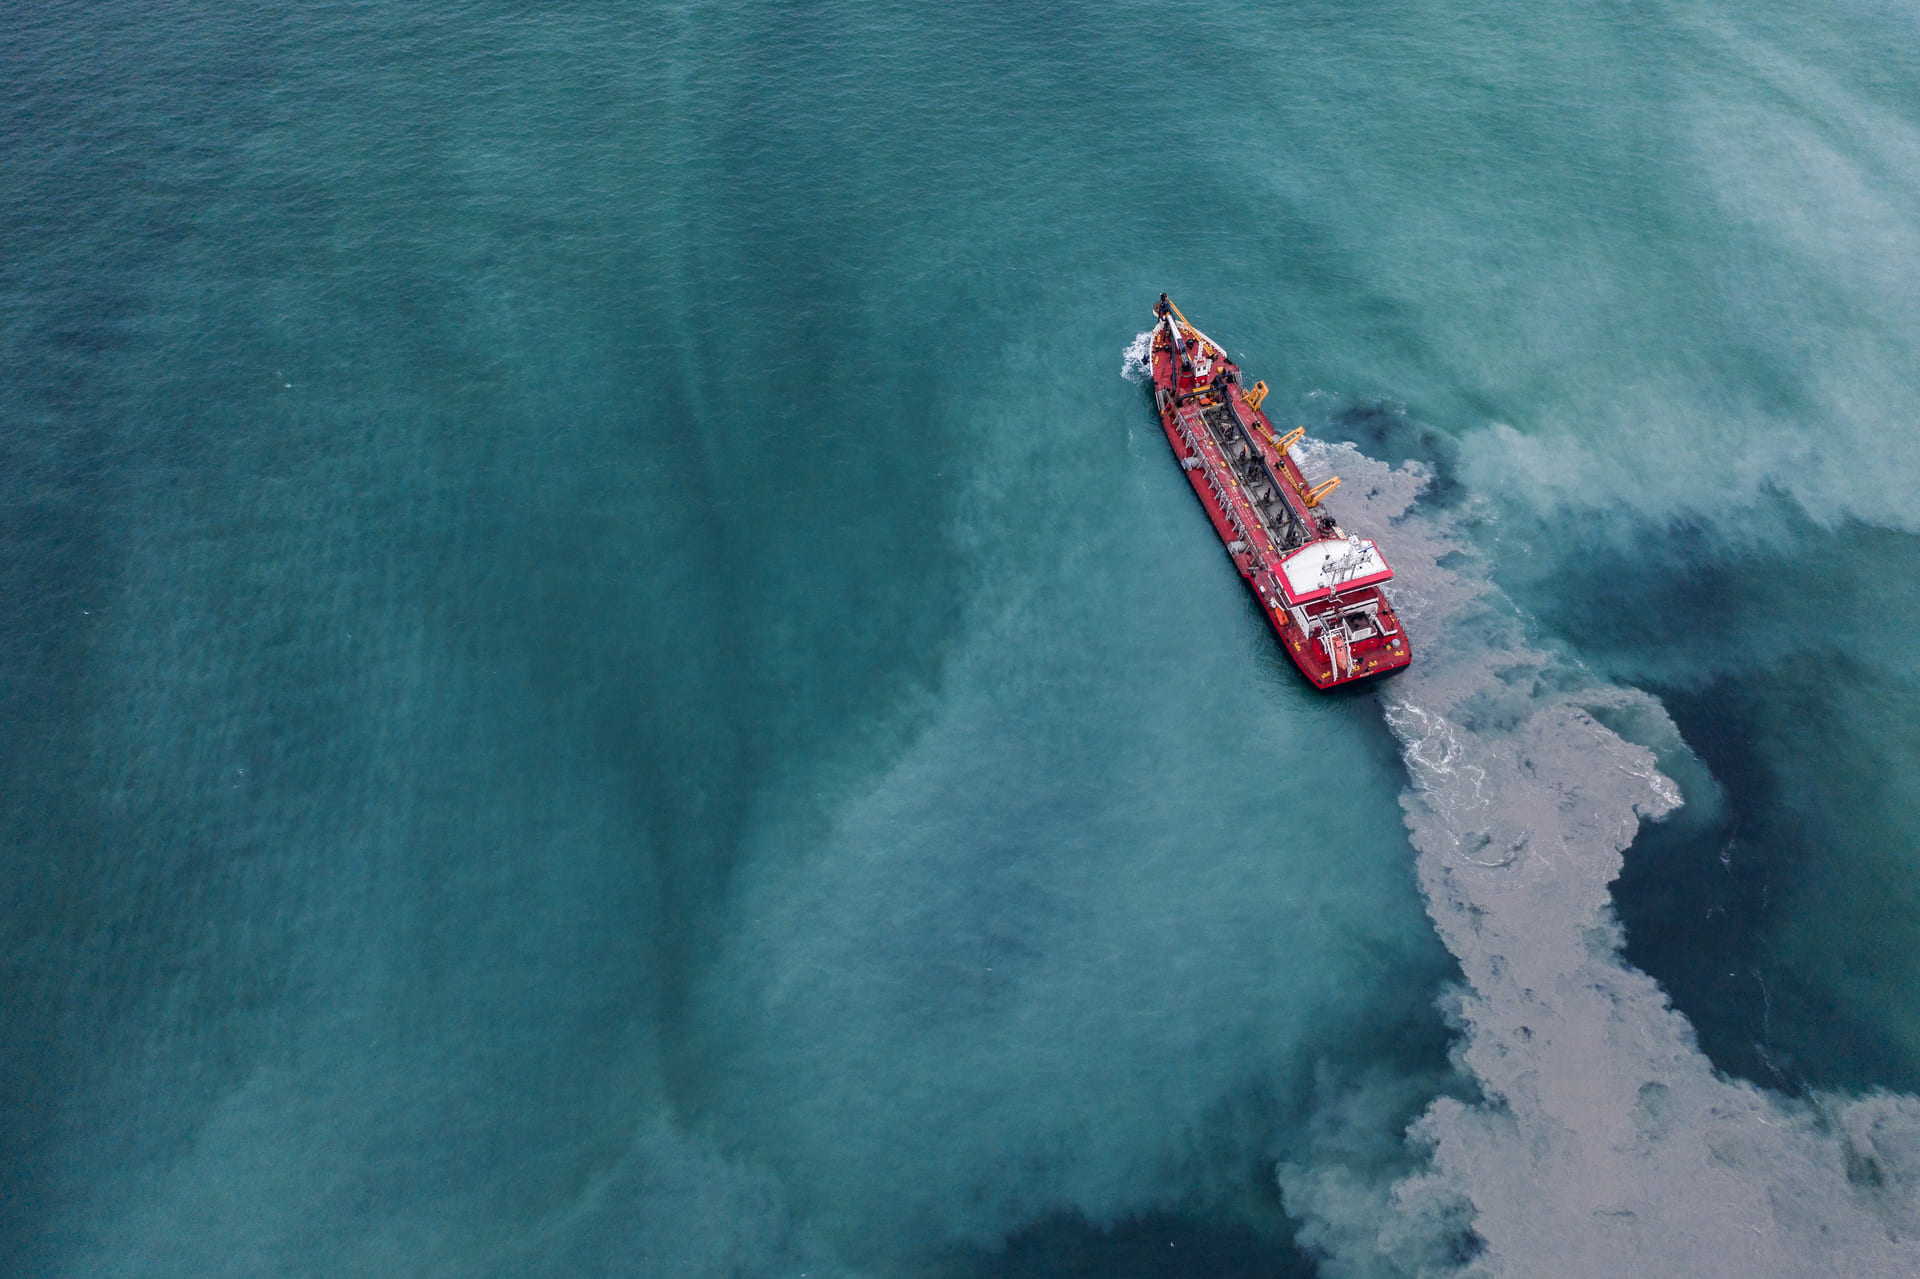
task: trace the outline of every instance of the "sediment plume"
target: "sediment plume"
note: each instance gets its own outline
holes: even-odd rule
[[[1430,1153],[1431,1167],[1388,1185],[1335,1162],[1305,1161],[1280,1167],[1285,1202],[1329,1275],[1457,1273],[1526,1276],[1626,1273],[1707,1276],[1890,1275],[1920,1273],[1920,1098],[1892,1094],[1784,1096],[1717,1073],[1655,980],[1625,963],[1608,892],[1641,821],[1659,820],[1682,802],[1649,746],[1679,747],[1677,731],[1653,697],[1588,679],[1575,663],[1532,643],[1465,531],[1473,509],[1433,510],[1418,501],[1429,475],[1415,462],[1393,469],[1346,446],[1310,446],[1311,462],[1347,477],[1335,512],[1375,535],[1397,572],[1396,603],[1420,643],[1416,665],[1382,692],[1385,716],[1401,743],[1412,783],[1401,801],[1430,915],[1467,981],[1452,1009],[1460,1032],[1455,1059],[1483,1093],[1479,1100],[1436,1099],[1409,1130],[1408,1141]]]

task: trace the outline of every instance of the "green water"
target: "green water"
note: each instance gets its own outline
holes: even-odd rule
[[[1374,696],[1319,699],[1292,674],[1207,528],[1122,357],[1165,289],[1313,434],[1434,473],[1412,520],[1456,520],[1464,574],[1505,591],[1515,632],[1566,669],[1661,696],[1690,749],[1663,746],[1690,806],[1639,836],[1619,890],[1627,958],[1663,982],[1714,1064],[1772,1090],[1920,1091],[1913,651],[1900,626],[1915,596],[1920,42],[1902,11],[1484,6],[580,6],[538,15],[482,4],[10,8],[0,124],[0,763],[5,1015],[0,1018],[0,1268],[20,1274],[1386,1274],[1282,1197],[1276,1166],[1327,1166],[1377,1189],[1427,1165],[1401,1133],[1435,1096],[1479,1096],[1455,1061],[1458,966],[1434,933],[1402,815],[1410,775]],[[1470,666],[1480,640],[1434,627],[1424,657]],[[1445,1227],[1434,1267],[1477,1256],[1471,1232]],[[1491,712],[1465,727],[1496,744],[1512,725]]]

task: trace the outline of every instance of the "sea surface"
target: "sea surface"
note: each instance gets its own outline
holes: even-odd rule
[[[1160,1277],[1920,1274],[1920,11],[1905,3],[994,4],[3,3],[0,48],[0,1274],[30,1276]],[[1394,562],[1417,665],[1377,690],[1321,697],[1285,661],[1171,460],[1132,358],[1162,289],[1271,390],[1275,421],[1308,428],[1311,469],[1346,477],[1332,507]]]

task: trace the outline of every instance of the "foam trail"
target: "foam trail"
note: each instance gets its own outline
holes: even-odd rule
[[[1154,329],[1150,328],[1139,333],[1129,342],[1123,353],[1122,377],[1137,385],[1144,385],[1150,376],[1151,345]]]
[[[1459,997],[1457,1061],[1481,1086],[1484,1101],[1435,1100],[1408,1134],[1431,1153],[1431,1168],[1389,1185],[1335,1161],[1308,1159],[1279,1169],[1287,1205],[1330,1276],[1430,1273],[1543,1276],[1633,1273],[1709,1276],[1920,1274],[1920,1099],[1895,1095],[1786,1097],[1717,1075],[1654,980],[1624,963],[1608,890],[1640,821],[1672,812],[1681,797],[1646,746],[1624,740],[1594,716],[1675,732],[1656,701],[1639,691],[1596,684],[1551,654],[1532,647],[1459,527],[1474,511],[1447,516],[1414,506],[1427,477],[1416,463],[1394,470],[1347,447],[1317,447],[1309,463],[1339,462],[1342,512],[1377,536],[1399,574],[1396,601],[1419,645],[1415,666],[1383,691],[1387,720],[1400,739],[1413,784],[1401,800],[1430,914],[1469,983]]]

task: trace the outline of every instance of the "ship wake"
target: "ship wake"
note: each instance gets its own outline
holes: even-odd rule
[[[1124,349],[1121,376],[1135,385],[1145,385],[1151,378],[1151,352],[1154,329],[1148,328],[1138,333]]]

